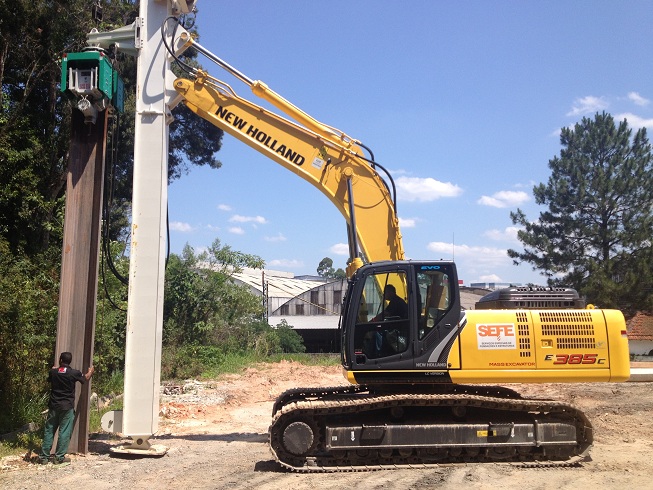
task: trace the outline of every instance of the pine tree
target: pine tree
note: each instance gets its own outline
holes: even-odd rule
[[[572,128],[562,128],[560,140],[563,148],[559,155],[549,161],[551,174],[546,184],[541,183],[533,188],[536,203],[547,207],[536,221],[529,221],[520,209],[510,214],[513,223],[522,227],[517,236],[524,246],[524,252],[508,250],[515,263],[527,262],[548,277],[550,283],[571,286],[602,307],[618,307],[628,310],[645,308],[650,302],[650,287],[651,265],[653,226],[653,168],[651,150],[645,128],[639,129],[633,136],[626,120],[616,125],[612,115],[596,113],[594,119],[584,118]]]

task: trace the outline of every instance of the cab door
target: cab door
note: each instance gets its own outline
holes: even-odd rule
[[[360,275],[352,286],[354,290],[350,299],[345,331],[349,333],[344,340],[343,347],[348,350],[351,368],[356,370],[379,369],[399,369],[412,367],[412,362],[416,332],[418,304],[412,293],[413,288],[412,269],[409,265],[394,265],[389,267],[377,266],[371,267],[367,266],[359,270]]]
[[[455,267],[453,263],[427,263],[416,264],[415,271],[416,296],[419,303],[418,310],[417,333],[414,361],[416,369],[453,369],[460,368],[459,344],[458,339],[460,333],[465,324],[464,317],[461,313],[458,281]]]

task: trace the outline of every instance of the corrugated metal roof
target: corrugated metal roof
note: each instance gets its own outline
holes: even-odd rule
[[[268,296],[278,298],[293,298],[307,291],[325,284],[325,282],[295,279],[286,275],[281,276],[276,274],[272,271],[265,271],[265,280],[268,284]],[[247,270],[240,273],[235,273],[231,276],[236,280],[247,285],[262,294],[262,271],[251,271]]]
[[[627,335],[629,340],[640,340],[649,341],[653,340],[653,315],[643,312],[639,312],[627,322]]]

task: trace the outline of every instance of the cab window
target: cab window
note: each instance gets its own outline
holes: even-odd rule
[[[421,339],[436,331],[439,322],[451,308],[453,300],[449,275],[442,271],[426,271],[417,273],[417,279],[419,291],[420,305],[420,315],[418,329],[418,338]]]
[[[370,359],[385,357],[401,353],[408,349],[409,339],[409,315],[406,276],[404,272],[392,272],[375,274],[367,276],[358,312],[355,335],[355,344],[356,352]]]

